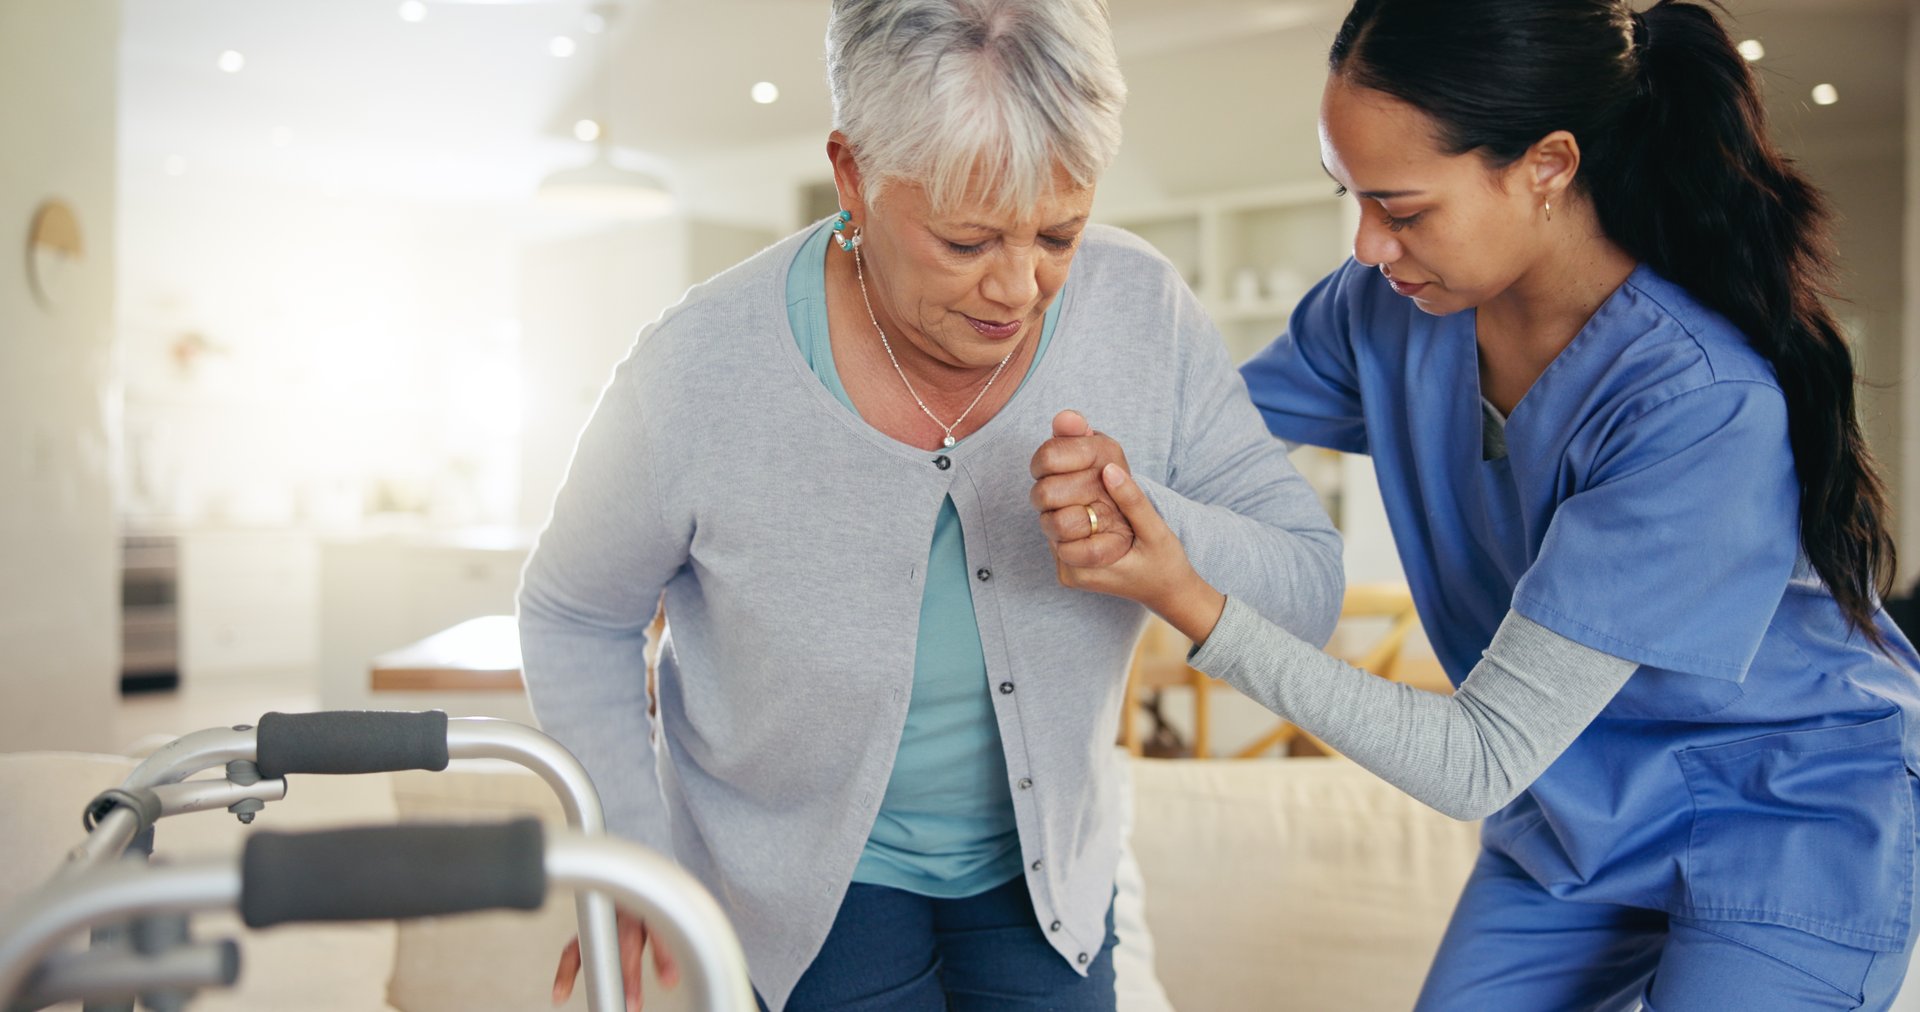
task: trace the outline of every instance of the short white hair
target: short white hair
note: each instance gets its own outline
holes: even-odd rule
[[[1056,165],[1081,187],[1095,184],[1118,150],[1126,88],[1119,70],[1104,0],[835,0],[827,31],[827,64],[836,128],[846,136],[861,167],[866,200],[875,200],[888,180],[910,180],[924,185],[935,209],[949,209],[975,182],[997,211],[1030,207],[1053,188]]]

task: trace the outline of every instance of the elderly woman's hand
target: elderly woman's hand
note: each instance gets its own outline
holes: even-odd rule
[[[1029,498],[1041,515],[1041,528],[1061,561],[1081,567],[1109,565],[1124,556],[1133,544],[1134,532],[1100,479],[1102,468],[1111,463],[1127,471],[1125,453],[1114,439],[1093,430],[1082,416],[1071,410],[1058,413],[1053,420],[1053,437],[1041,445],[1032,458],[1030,472],[1036,480]]]
[[[676,960],[659,938],[650,938],[651,933],[643,921],[623,910],[617,916],[619,946],[627,1012],[641,1012],[644,1006],[642,988],[643,954],[650,941],[657,979],[664,986],[671,988],[678,983],[679,972]],[[555,1006],[563,1004],[572,994],[582,963],[580,944],[577,935],[564,949],[558,965],[551,997]]]
[[[1203,579],[1192,566],[1183,546],[1135,481],[1118,465],[1108,464],[1100,473],[1104,487],[1133,530],[1132,546],[1118,561],[1099,565],[1074,565],[1058,547],[1055,552],[1057,577],[1064,586],[1122,597],[1148,606],[1195,643],[1205,643],[1225,608],[1226,597]]]

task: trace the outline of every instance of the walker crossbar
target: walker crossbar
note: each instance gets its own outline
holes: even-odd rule
[[[32,1012],[57,1003],[77,1000],[85,1002],[110,1001],[157,992],[192,992],[213,987],[231,987],[239,977],[239,946],[230,940],[182,945],[154,954],[145,954],[119,947],[50,955],[30,974],[22,993],[10,1003],[0,1007],[12,1012]]]

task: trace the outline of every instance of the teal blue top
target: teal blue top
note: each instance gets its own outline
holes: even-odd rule
[[[903,735],[877,818],[852,880],[946,899],[977,895],[1021,874],[1021,856],[1003,749],[991,699],[986,664],[976,620],[961,524],[952,499],[945,499],[935,527],[920,614],[913,685]],[[786,277],[788,315],[801,353],[825,387],[850,410],[855,410],[833,360],[825,301],[825,261],[830,233],[823,225],[805,243]],[[1035,361],[1046,352],[1061,304],[1057,298],[1045,315]]]

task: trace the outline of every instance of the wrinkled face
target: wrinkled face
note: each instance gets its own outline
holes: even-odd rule
[[[950,208],[934,209],[923,186],[906,180],[889,180],[877,203],[851,209],[862,228],[867,285],[876,315],[891,339],[909,341],[922,352],[950,366],[965,368],[993,367],[1023,340],[1040,332],[1042,317],[1065,283],[1090,212],[1095,190],[1075,184],[1064,170],[1056,169],[1055,186],[1033,206],[1009,211],[993,211],[991,202],[971,190]]]
[[[1353,85],[1333,74],[1323,94],[1320,125],[1323,166],[1336,183],[1359,203],[1360,221],[1354,240],[1353,257],[1388,277],[1396,291],[1430,314],[1443,315],[1478,306],[1506,291],[1540,255],[1539,199],[1525,183],[1526,160],[1494,169],[1476,152],[1450,155],[1439,147],[1433,120],[1415,107],[1381,92]]]

